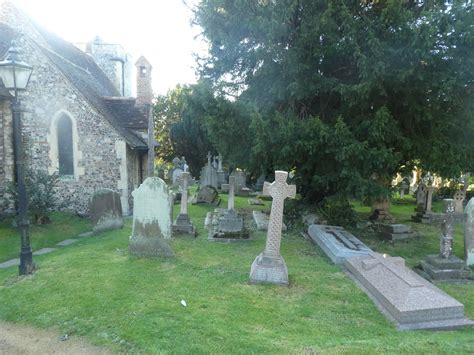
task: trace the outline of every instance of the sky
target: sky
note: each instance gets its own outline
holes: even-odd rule
[[[12,0],[13,3],[35,21],[51,32],[70,42],[87,42],[98,36],[105,42],[121,44],[133,57],[134,62],[143,54],[153,66],[152,75],[153,87],[155,94],[164,94],[178,84],[191,83],[196,82],[194,53],[205,54],[207,45],[198,37],[200,29],[190,24],[192,14],[189,7],[198,0],[187,0],[188,7],[180,0],[18,0]]]

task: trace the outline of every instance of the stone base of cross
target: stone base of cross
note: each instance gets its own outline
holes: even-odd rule
[[[288,285],[288,270],[285,262],[280,253],[281,233],[282,229],[284,200],[287,198],[294,198],[296,195],[296,185],[287,185],[286,180],[289,172],[281,171],[275,171],[275,180],[272,184],[264,183],[263,194],[271,196],[273,198],[268,229],[266,244],[264,251],[256,257],[251,267],[250,276],[250,283],[270,283],[282,285]]]

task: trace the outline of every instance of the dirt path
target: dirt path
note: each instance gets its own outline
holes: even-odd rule
[[[2,322],[0,322],[0,354],[36,354],[111,354],[106,349],[94,346],[77,337],[72,337],[64,341],[60,340],[61,335],[53,331],[43,330]]]

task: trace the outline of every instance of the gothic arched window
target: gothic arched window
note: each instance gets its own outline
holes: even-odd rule
[[[59,175],[74,175],[74,161],[72,121],[68,116],[62,115],[57,122],[57,137],[58,153],[59,171]]]

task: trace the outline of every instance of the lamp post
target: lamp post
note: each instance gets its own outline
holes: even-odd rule
[[[16,176],[18,200],[18,224],[20,229],[21,241],[21,245],[19,274],[24,275],[31,274],[35,268],[32,258],[32,253],[30,245],[29,234],[28,204],[27,193],[25,187],[24,156],[21,129],[21,116],[20,105],[18,97],[18,92],[26,89],[32,72],[31,66],[18,59],[18,51],[16,47],[16,43],[12,41],[11,45],[3,61],[0,62],[0,76],[6,89],[10,91],[13,95],[11,105],[13,124],[14,154]]]

